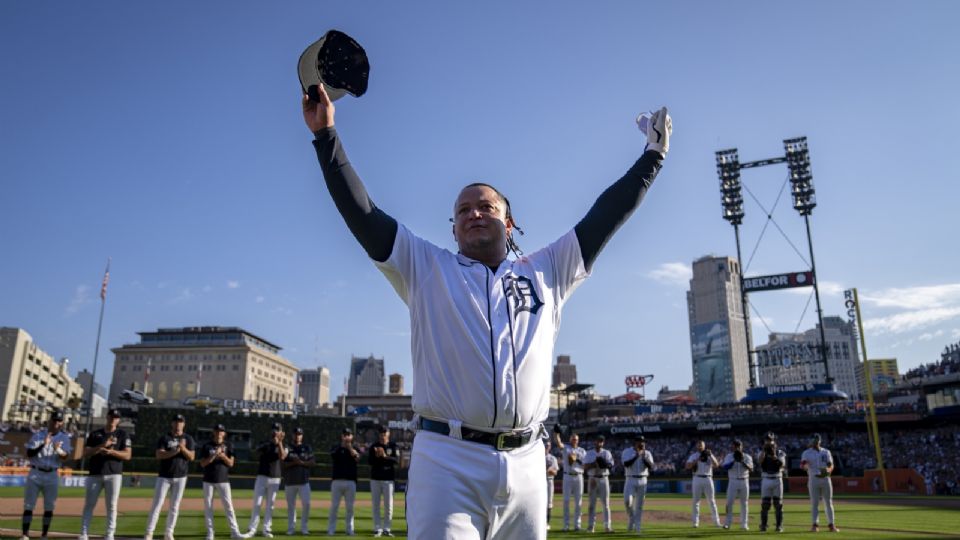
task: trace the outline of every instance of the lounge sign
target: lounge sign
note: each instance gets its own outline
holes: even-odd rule
[[[806,271],[804,272],[796,272],[746,278],[743,279],[743,290],[748,293],[762,291],[813,286],[814,282],[814,276],[812,271]]]

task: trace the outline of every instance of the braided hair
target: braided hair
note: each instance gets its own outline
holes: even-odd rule
[[[486,187],[494,191],[503,202],[505,209],[505,219],[521,236],[525,234],[516,222],[513,216],[510,203],[506,196],[496,188],[489,184],[481,182],[474,182],[462,188],[465,189],[472,187]],[[507,234],[506,245],[508,252],[513,252],[516,257],[522,256],[523,252],[514,239],[514,234]],[[454,222],[453,218],[451,218],[450,222]]]

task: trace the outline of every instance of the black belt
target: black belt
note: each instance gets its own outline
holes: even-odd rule
[[[52,472],[58,470],[55,468],[48,468],[31,465],[31,468],[38,470],[42,472],[46,472],[47,473]]]
[[[630,478],[645,478],[648,476],[644,475],[629,475]]]
[[[566,472],[563,474],[573,476],[579,476],[583,474],[580,472]]]
[[[778,480],[782,478],[781,476],[763,475],[762,474],[762,478],[765,479],[778,479]]]
[[[710,478],[713,476],[709,475],[705,475],[697,474],[696,477],[706,478]]]
[[[461,440],[492,446],[498,450],[510,450],[525,446],[538,432],[534,429],[519,430],[496,433],[483,432],[465,427],[461,427]],[[450,436],[450,427],[448,423],[424,418],[420,418],[420,429],[444,435]]]

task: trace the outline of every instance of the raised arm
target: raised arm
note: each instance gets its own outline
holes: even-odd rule
[[[321,102],[313,102],[306,94],[302,98],[303,114],[306,125],[315,135],[314,145],[329,193],[351,232],[371,258],[379,262],[387,261],[392,251],[398,226],[396,220],[375,206],[367,193],[363,184],[347,157],[334,126],[334,107],[322,85],[318,85]]]
[[[655,113],[649,123],[647,130],[648,143],[645,152],[627,172],[626,174],[603,192],[582,220],[575,226],[575,230],[584,262],[585,268],[589,271],[598,254],[613,235],[630,216],[639,205],[658,173],[669,148],[669,137],[672,130],[672,121],[665,106]]]

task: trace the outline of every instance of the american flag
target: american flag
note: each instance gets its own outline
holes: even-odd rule
[[[110,263],[111,259],[108,258],[108,261],[100,292],[100,297],[102,301],[105,301],[106,294],[109,281],[109,275]]]

